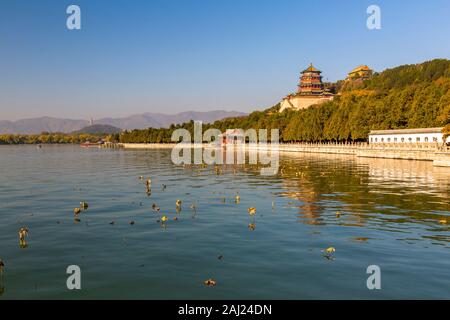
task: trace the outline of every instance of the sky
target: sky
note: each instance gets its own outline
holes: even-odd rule
[[[277,103],[286,95],[296,90],[299,74],[311,62],[323,72],[324,80],[331,81],[345,78],[347,73],[358,65],[366,64],[378,71],[404,64],[417,63],[436,58],[450,58],[450,0],[329,0],[315,1],[293,0],[67,0],[0,0],[0,120],[9,120],[45,116],[79,119],[126,116],[146,112],[174,113],[191,110],[204,111],[221,109],[248,112],[265,109]],[[81,8],[81,30],[67,30],[67,6],[75,4]],[[369,30],[366,25],[368,5],[377,4],[381,10],[381,30]]]

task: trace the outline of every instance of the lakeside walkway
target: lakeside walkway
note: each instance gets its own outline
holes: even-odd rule
[[[245,144],[247,150],[261,150],[285,152],[321,153],[334,154],[340,154],[351,155],[359,157],[376,158],[401,159],[427,161],[433,161],[434,166],[450,167],[450,148],[432,143],[381,143],[377,144],[359,143],[281,143],[277,145],[251,144]],[[116,147],[127,149],[170,149],[178,145],[174,143],[163,144],[153,143],[148,144],[144,143],[118,143]],[[209,146],[203,143],[202,147]]]

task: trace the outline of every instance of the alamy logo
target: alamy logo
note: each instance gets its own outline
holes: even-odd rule
[[[70,275],[67,279],[66,284],[68,289],[71,290],[80,290],[81,288],[81,270],[79,266],[76,265],[72,265],[67,268],[66,273]]]
[[[367,14],[371,15],[367,18],[367,28],[370,30],[380,30],[381,28],[381,10],[379,6],[377,5],[370,5],[367,9]]]
[[[79,6],[77,5],[71,5],[67,7],[66,13],[70,15],[67,19],[66,21],[66,25],[69,30],[80,30],[81,28],[81,10]]]
[[[199,165],[203,164],[214,165],[239,165],[246,164],[246,151],[248,151],[248,164],[256,165],[258,164],[270,166],[263,167],[260,171],[262,175],[274,175],[278,173],[279,163],[279,129],[271,129],[270,138],[270,144],[268,140],[268,129],[262,129],[257,130],[253,129],[244,130],[240,129],[230,129],[223,133],[217,129],[209,129],[203,133],[201,121],[194,121],[194,135],[193,140],[190,132],[185,129],[177,129],[172,133],[171,140],[178,143],[172,150],[171,156],[173,164],[194,164]]]
[[[381,270],[379,266],[375,265],[372,265],[367,267],[366,273],[370,275],[367,280],[367,288],[370,290],[380,290],[381,288]]]

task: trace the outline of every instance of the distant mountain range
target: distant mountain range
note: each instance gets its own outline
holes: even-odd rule
[[[246,113],[231,111],[216,110],[216,111],[201,112],[189,111],[171,115],[158,113],[146,113],[120,118],[104,118],[95,120],[95,124],[107,125],[126,130],[149,128],[149,127],[158,128],[163,128],[168,127],[172,124],[177,124],[187,122],[191,120],[199,120],[208,123],[231,117],[245,116]],[[33,118],[14,121],[0,120],[0,134],[38,134],[42,132],[56,132],[69,133],[77,131],[90,125],[89,121],[85,120],[80,120],[64,119],[48,117],[42,117],[38,118]]]

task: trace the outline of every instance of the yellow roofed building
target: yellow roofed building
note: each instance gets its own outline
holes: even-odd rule
[[[371,69],[366,65],[361,65],[363,66],[359,66],[351,71],[348,75],[347,80],[355,80],[360,79],[365,80],[371,78],[373,74],[373,70]]]

